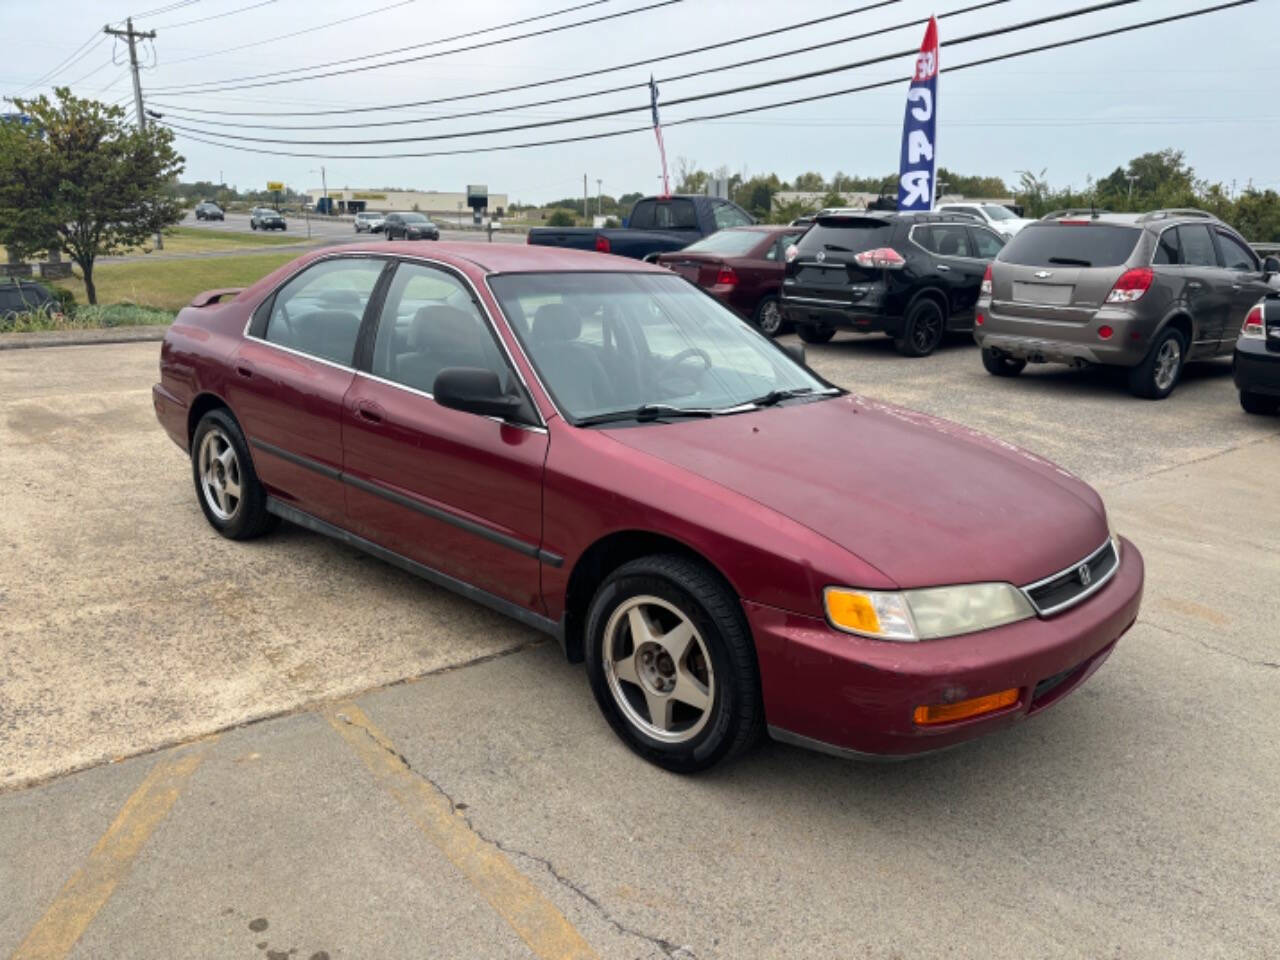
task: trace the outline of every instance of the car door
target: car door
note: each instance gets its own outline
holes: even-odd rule
[[[1183,265],[1180,269],[1184,278],[1185,298],[1191,310],[1196,331],[1195,340],[1188,353],[1192,357],[1212,356],[1216,353],[1224,333],[1233,298],[1233,277],[1219,265],[1217,252],[1209,226],[1202,224],[1181,224],[1177,229]]]
[[[345,524],[346,504],[340,473],[342,462],[342,402],[354,378],[354,353],[361,322],[387,261],[377,257],[337,256],[312,263],[283,284],[254,312],[244,339],[233,360],[227,398],[244,431],[252,453],[255,470],[270,492],[306,512],[337,525]]]
[[[1231,299],[1218,348],[1219,354],[1232,352],[1245,317],[1249,311],[1261,298],[1271,292],[1269,285],[1264,278],[1257,257],[1252,250],[1235,235],[1221,228],[1215,228],[1213,232],[1218,247],[1219,259],[1224,269],[1230,274],[1231,286]]]
[[[366,350],[343,406],[343,464],[352,529],[412,560],[526,608],[541,610],[540,567],[542,474],[548,446],[548,432],[540,425],[515,424],[439,406],[432,397],[435,378],[446,367],[477,367],[493,370],[512,390],[524,388],[470,284],[463,277],[444,265],[407,260],[398,263],[378,315],[366,321]]]
[[[943,289],[948,299],[949,307],[948,329],[963,329],[972,323],[974,309],[985,268],[985,262],[976,259],[968,229],[963,223],[934,223],[914,227],[912,236],[931,256],[934,283]]]

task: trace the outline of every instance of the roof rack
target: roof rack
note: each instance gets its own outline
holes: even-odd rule
[[[1218,217],[1212,213],[1194,208],[1169,208],[1151,211],[1139,216],[1138,221],[1144,222],[1174,218],[1194,218],[1218,221]]]
[[[1040,219],[1045,221],[1058,219],[1066,217],[1079,217],[1083,216],[1095,218],[1103,214],[1108,214],[1113,211],[1103,208],[1089,208],[1078,207],[1059,210],[1043,215]]]

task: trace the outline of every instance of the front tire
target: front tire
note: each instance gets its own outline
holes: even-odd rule
[[[251,220],[250,227],[251,225],[251,230],[257,231],[258,227],[256,223],[256,222]]]
[[[262,535],[275,526],[277,518],[266,510],[266,493],[256,475],[243,434],[234,418],[224,407],[206,413],[195,429],[191,445],[193,477],[198,501],[210,525],[225,537],[235,540],[249,539]]]
[[[1185,363],[1186,342],[1182,334],[1176,329],[1166,328],[1156,339],[1144,360],[1129,371],[1129,387],[1134,396],[1156,400],[1165,399],[1175,388]]]
[[[1280,412],[1280,397],[1241,390],[1239,394],[1240,404],[1243,410],[1249,414],[1265,416],[1272,416]]]
[[[1026,361],[999,352],[991,348],[984,347],[981,352],[983,365],[990,374],[1001,377],[1016,377],[1026,368]]]
[[[715,573],[702,564],[677,555],[658,555],[637,559],[618,568],[602,583],[590,605],[586,626],[586,661],[589,680],[598,705],[617,735],[638,755],[667,770],[683,773],[699,771],[746,750],[759,738],[765,720],[753,641],[738,599]]]
[[[945,332],[945,312],[933,299],[925,298],[919,300],[910,307],[905,317],[902,336],[895,339],[895,346],[900,354],[907,357],[917,358],[927,356],[933,353],[941,343]]]
[[[784,320],[781,308],[777,297],[769,296],[762,299],[755,309],[753,321],[762,334],[770,338],[776,338],[781,332],[784,325]]]
[[[827,324],[805,324],[800,326],[797,332],[801,340],[810,344],[823,344],[829,342],[835,334],[835,328]]]

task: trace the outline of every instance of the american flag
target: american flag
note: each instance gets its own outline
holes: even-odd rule
[[[670,194],[666,157],[659,115],[658,101],[659,90],[651,73],[650,83],[652,120],[659,150],[662,168],[663,191],[662,196],[667,198]]]

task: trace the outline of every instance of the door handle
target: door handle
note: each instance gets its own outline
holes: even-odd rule
[[[1189,281],[1187,285],[1189,289],[1197,290],[1203,287],[1203,282],[1193,280]]]
[[[383,418],[382,408],[377,404],[370,401],[357,400],[354,407],[355,414],[362,419],[372,423],[383,423]]]
[[[940,272],[950,272],[951,268],[944,264],[938,264],[936,269]]]
[[[1240,284],[1233,284],[1232,288],[1233,292],[1239,292],[1242,288]]]
[[[238,375],[245,379],[249,379],[253,377],[254,373],[252,366],[245,362],[238,362],[235,368]]]

